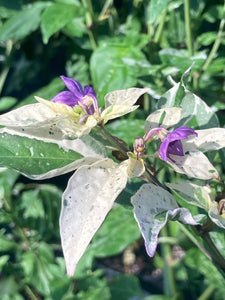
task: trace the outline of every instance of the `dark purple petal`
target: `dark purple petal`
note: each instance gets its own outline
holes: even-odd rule
[[[80,83],[73,79],[68,77],[66,77],[62,75],[61,77],[60,75],[61,78],[64,82],[69,91],[71,91],[74,95],[75,96],[79,99],[83,99],[82,98],[84,95],[83,88],[82,90],[82,85]]]
[[[96,95],[96,93],[93,88],[89,86],[85,86],[84,89],[84,94],[92,98],[93,99],[93,103],[94,111],[92,108],[91,112],[93,112],[90,114],[93,114],[95,110],[96,111],[97,109],[97,112],[99,108],[98,107],[98,103]]]
[[[68,91],[64,91],[60,93],[55,96],[51,101],[56,103],[56,102],[68,105],[69,106],[73,107],[78,104],[78,102],[77,98],[73,95],[74,94]]]
[[[168,154],[172,154],[173,155],[184,156],[183,147],[182,142],[179,140],[175,141],[174,141],[169,144],[167,151],[167,157],[168,155]]]

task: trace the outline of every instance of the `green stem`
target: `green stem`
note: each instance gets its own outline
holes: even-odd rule
[[[93,50],[95,50],[97,47],[97,42],[94,34],[92,29],[94,25],[94,13],[92,4],[91,0],[82,0],[82,3],[85,9],[86,7],[87,11],[85,15],[86,21],[87,30],[89,37]]]
[[[186,40],[188,50],[189,54],[189,56],[192,56],[193,54],[193,50],[192,37],[191,28],[190,11],[190,0],[184,0],[184,10],[185,22]]]
[[[164,266],[164,282],[163,280],[164,288],[164,292],[166,296],[170,297],[174,297],[177,293],[176,283],[175,281],[173,268],[172,263],[172,253],[170,245],[167,243],[163,243],[162,246],[162,257],[163,255],[165,265]],[[168,236],[167,227],[166,225],[161,231],[161,235],[164,237],[166,237]]]
[[[212,48],[206,61],[202,68],[202,73],[206,71],[211,63],[215,55],[218,50],[221,43],[221,41],[223,38],[223,31],[225,23],[225,18],[224,16],[220,23],[219,28],[219,32],[218,30],[217,36]],[[224,4],[224,11],[225,9],[225,2]]]
[[[206,234],[205,232],[203,236],[202,234],[202,237],[207,247],[212,255],[213,258],[216,262],[219,267],[225,272],[225,260],[223,256],[222,256],[213,242],[210,237],[209,233],[207,232]]]
[[[109,8],[113,3],[113,0],[106,0],[102,9],[101,13],[99,15],[99,19],[103,17],[106,13]]]
[[[38,299],[28,285],[25,285],[25,290],[27,294],[29,297],[29,299],[34,300],[38,300],[39,298]]]
[[[212,294],[214,291],[216,287],[213,285],[209,285],[208,287],[197,300],[205,300],[209,299]]]
[[[221,255],[218,250],[213,243],[208,233],[205,233],[199,236],[203,239],[209,250],[206,249],[194,236],[184,225],[179,222],[177,222],[177,223],[180,228],[189,239],[206,255],[216,266],[219,270],[225,271],[225,261],[223,257]],[[194,226],[192,226],[193,229],[196,234],[200,234],[199,233],[196,227]]]
[[[223,33],[225,22],[225,0],[224,2],[224,16],[221,20],[220,23],[219,28],[216,39],[208,56],[199,74],[197,74],[197,76],[194,81],[194,88],[196,91],[199,87],[199,85],[200,79],[203,73],[206,72],[219,48],[220,45],[223,38]]]
[[[182,223],[178,222],[176,222],[185,235],[198,247],[196,248],[199,248],[212,262],[213,260],[210,254],[199,242],[194,236]]]
[[[103,125],[99,125],[99,129],[100,128],[102,133],[106,139],[110,142],[112,146],[119,150],[123,155],[127,156],[127,152],[129,152],[129,149],[128,149],[116,139],[107,131]]]
[[[0,94],[1,94],[4,84],[8,74],[10,68],[9,57],[11,53],[13,46],[13,42],[10,40],[6,42],[6,62],[4,67],[0,76]]]
[[[162,13],[162,14],[159,25],[156,32],[155,36],[154,41],[156,44],[160,41],[163,30],[165,24],[167,13],[167,7]]]

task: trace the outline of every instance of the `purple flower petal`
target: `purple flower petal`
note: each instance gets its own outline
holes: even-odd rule
[[[73,95],[74,94],[68,91],[64,91],[58,94],[50,101],[55,102],[56,102],[68,105],[69,106],[73,107],[78,104],[77,98]]]
[[[79,99],[83,99],[82,98],[84,95],[83,88],[82,90],[82,85],[80,83],[73,79],[62,75],[61,77],[60,75],[61,78],[64,82],[69,91],[71,91],[74,95],[75,96]]]
[[[167,157],[168,158],[175,163],[174,159],[171,158],[170,155],[184,156],[183,146],[181,140],[184,139],[188,139],[188,135],[193,135],[197,136],[197,134],[194,130],[187,127],[180,127],[173,131],[174,132],[169,132],[167,133],[167,137],[163,139],[162,143],[159,149],[159,155],[162,160],[167,161]]]

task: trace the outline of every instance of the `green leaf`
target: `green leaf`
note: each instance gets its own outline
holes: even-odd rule
[[[103,100],[101,100],[109,91],[124,89],[129,88],[136,85],[137,81],[137,77],[143,74],[143,70],[149,71],[149,68],[144,68],[145,63],[146,59],[144,55],[137,47],[126,45],[104,45],[104,44],[96,49],[92,55],[90,63],[91,75],[93,80],[94,86],[98,96],[100,106],[104,106]]]
[[[105,257],[115,255],[121,253],[128,246],[132,243],[136,241],[140,236],[140,232],[138,228],[137,224],[134,219],[133,213],[129,210],[122,207],[123,206],[118,206],[114,208],[116,209],[111,210],[105,221],[95,235],[88,249],[94,251],[93,255],[96,257]]]
[[[23,215],[25,219],[28,218],[35,218],[44,217],[45,214],[44,209],[42,202],[42,200],[40,197],[39,190],[35,189],[36,190],[31,190],[23,192],[22,195],[21,208],[25,210],[24,211]],[[32,202],[31,200],[32,198]]]
[[[167,6],[171,0],[151,0],[149,6],[148,4],[147,15],[147,20],[152,24],[154,24],[162,12]]]
[[[40,16],[43,9],[48,6],[50,2],[45,1],[47,2],[38,2],[27,7],[21,11],[20,11],[15,14],[3,24],[0,28],[0,40],[2,41],[13,40],[17,40],[22,39],[37,29],[40,23]]]
[[[51,36],[55,33],[60,30],[67,24],[71,22],[80,12],[80,7],[76,5],[65,4],[55,3],[50,6],[46,9],[42,15],[41,20],[41,28],[43,36],[43,40],[46,45],[48,41]]]
[[[126,165],[118,165],[109,159],[105,159],[88,166],[80,167],[70,179],[62,198],[62,208],[60,220],[60,230],[63,250],[67,268],[67,273],[72,276],[76,267],[76,265],[96,232],[104,220],[107,214],[110,210],[115,200],[121,191],[125,188],[127,180]]]
[[[65,150],[56,144],[43,142],[38,140],[5,133],[0,133],[0,166],[6,166],[17,170],[27,176],[42,174],[46,173],[52,170],[61,168],[65,166],[74,162],[74,161],[82,158],[82,155],[74,151],[70,150]]]
[[[10,108],[16,104],[17,100],[16,98],[12,97],[1,97],[0,100],[0,111],[8,110]]]
[[[143,293],[138,278],[132,275],[127,274],[123,274],[125,275],[116,276],[113,282],[111,283],[110,288],[111,293],[112,297],[111,299],[118,299],[122,300],[133,299],[142,299],[139,297],[143,297]]]

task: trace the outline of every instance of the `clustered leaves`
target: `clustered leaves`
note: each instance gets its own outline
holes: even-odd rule
[[[197,225],[202,223],[198,215],[191,215],[190,211],[186,208],[179,207],[172,193],[166,190],[166,186],[186,202],[204,209],[213,223],[220,227],[225,228],[224,209],[224,202],[216,202],[212,189],[208,186],[189,181],[173,183],[160,183],[155,175],[155,170],[151,166],[148,153],[149,148],[156,150],[152,157],[166,163],[163,167],[171,166],[175,172],[181,173],[188,177],[203,180],[220,180],[219,174],[204,152],[219,150],[225,146],[225,128],[215,128],[196,130],[189,127],[193,118],[198,121],[198,111],[195,110],[188,115],[184,109],[189,99],[194,99],[194,106],[200,103],[210,117],[213,113],[201,99],[187,90],[183,81],[178,83],[159,99],[159,109],[154,112],[146,119],[143,137],[134,138],[134,146],[131,150],[126,143],[113,136],[106,130],[105,125],[108,121],[122,116],[133,111],[139,107],[135,104],[139,97],[149,92],[149,88],[130,88],[126,90],[112,91],[105,96],[105,107],[99,109],[95,92],[91,87],[87,86],[83,89],[79,82],[67,77],[61,76],[69,91],[62,91],[50,101],[35,96],[38,103],[27,105],[0,116],[0,124],[6,126],[0,129],[1,147],[2,154],[0,164],[13,168],[33,179],[46,179],[75,170],[62,197],[62,206],[60,220],[60,231],[64,255],[68,274],[73,277],[76,266],[96,232],[113,206],[116,199],[133,177],[137,177],[146,181],[131,198],[135,218],[145,241],[147,253],[152,257],[156,250],[159,232],[168,220],[177,220],[185,224]],[[184,94],[179,101],[179,106],[174,106],[178,91],[181,86],[185,90]],[[109,150],[117,153],[117,160],[111,156]],[[17,141],[17,146],[12,149],[12,143]]]

